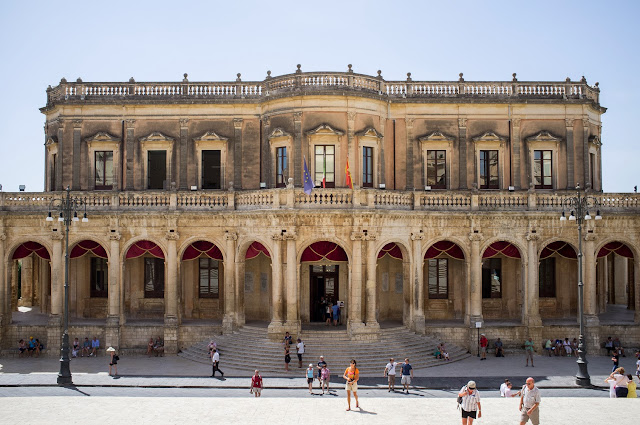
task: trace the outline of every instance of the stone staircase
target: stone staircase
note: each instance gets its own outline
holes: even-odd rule
[[[408,356],[414,369],[420,369],[442,365],[450,362],[434,358],[433,353],[440,340],[431,337],[419,335],[402,326],[381,329],[380,341],[373,342],[351,341],[348,336],[346,330],[303,330],[300,336],[306,347],[303,359],[303,367],[307,367],[309,363],[316,364],[322,354],[333,374],[340,373],[349,365],[350,359],[355,358],[362,376],[381,376],[390,356],[401,363]],[[230,368],[251,375],[256,368],[263,374],[287,375],[284,371],[284,351],[282,343],[269,340],[266,327],[246,325],[233,333],[214,337],[221,357],[221,369]],[[206,340],[182,351],[179,356],[194,361],[210,364],[207,347],[210,340]],[[470,356],[465,349],[446,343],[452,363]],[[298,371],[295,347],[291,347],[291,357],[290,370]]]

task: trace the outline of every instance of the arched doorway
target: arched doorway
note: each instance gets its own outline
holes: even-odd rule
[[[577,313],[577,274],[577,252],[572,245],[564,241],[555,241],[546,245],[540,252],[538,265],[539,305],[541,318],[561,318],[574,317]]]
[[[81,318],[106,318],[108,310],[108,256],[106,250],[99,243],[92,240],[84,240],[75,244],[71,249],[69,255],[69,311],[70,317]]]
[[[164,298],[166,277],[165,262],[165,255],[163,251],[156,243],[149,240],[141,240],[132,244],[126,251],[123,277],[124,289],[124,310],[127,318],[138,319],[148,319],[163,320],[165,308]]]
[[[240,288],[244,293],[244,313],[245,321],[269,321],[271,318],[271,303],[272,299],[271,294],[271,257],[269,251],[260,242],[254,241],[249,246],[245,254],[244,271],[244,288]]]
[[[486,248],[482,255],[482,270],[481,274],[482,288],[482,314],[485,319],[520,319],[524,298],[517,295],[522,292],[522,285],[523,274],[520,250],[513,244],[507,241],[495,241]]]
[[[51,277],[50,252],[41,244],[34,241],[26,241],[17,246],[11,256],[10,266],[6,272],[10,283],[10,296],[8,302],[8,311],[12,311],[12,321],[27,324],[46,324],[46,317],[51,311]]]
[[[301,321],[304,323],[323,322],[326,306],[338,302],[344,303],[344,307],[341,311],[345,313],[348,308],[348,258],[344,249],[334,242],[326,241],[321,241],[310,244],[303,252],[301,258],[301,282],[308,282],[308,284],[302,284],[300,300],[308,300],[308,302],[301,301],[300,311]],[[346,323],[346,314],[341,314],[341,323]]]
[[[181,273],[183,296],[183,306],[182,317],[186,319],[212,319],[221,320],[224,314],[224,265],[222,252],[213,242],[200,240],[190,244],[184,251],[181,258]]]
[[[405,283],[410,281],[409,278],[410,268],[407,250],[393,242],[384,245],[377,254],[376,279],[377,283],[376,287],[377,293],[376,297],[378,310],[376,319],[380,322],[385,321],[400,321],[404,323],[408,315],[410,305],[409,288]]]
[[[435,243],[428,248],[424,257],[423,283],[425,287],[424,293],[425,303],[425,319],[438,320],[464,319],[465,309],[467,275],[464,252],[455,242],[444,240]]]
[[[625,242],[615,241],[606,244],[599,249],[597,253],[596,280],[597,296],[600,313],[605,314],[604,319],[608,316],[621,318],[625,320],[633,320],[632,311],[636,309],[635,300],[635,279],[634,254],[632,249]]]

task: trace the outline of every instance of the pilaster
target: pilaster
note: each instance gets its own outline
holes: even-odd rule
[[[525,236],[528,242],[527,261],[527,283],[525,308],[523,314],[523,324],[529,327],[537,327],[542,325],[539,309],[539,262],[537,252],[537,242],[541,237],[533,230]]]
[[[298,271],[296,245],[297,235],[292,231],[285,234],[282,239],[286,241],[286,321],[284,325],[285,331],[289,331],[291,335],[298,335],[300,331],[300,321],[298,308],[299,306],[299,296],[298,292],[299,284],[297,272]]]
[[[72,160],[72,164],[73,164],[71,172],[72,174],[72,190],[80,190],[81,180],[82,159],[83,157],[82,153],[81,138],[82,120],[76,119],[72,120],[73,128]]]
[[[415,188],[414,175],[414,162],[415,164],[414,151],[413,129],[414,119],[412,118],[408,118],[405,120],[406,128],[406,186],[405,190],[412,190]],[[422,157],[419,154],[418,157]]]
[[[6,327],[10,322],[10,318],[11,308],[7,309],[9,299],[11,298],[7,295],[10,293],[10,289],[7,284],[6,266],[5,257],[5,245],[6,235],[2,229],[0,229],[0,345],[4,342],[3,334],[4,335]]]
[[[269,188],[275,187],[275,172],[273,166],[273,158],[271,157],[271,153],[269,141],[270,127],[270,118],[266,117],[262,117],[262,134],[261,147],[262,167],[261,171],[260,182],[265,182],[268,189]],[[287,167],[290,167],[291,159],[289,156]]]
[[[303,159],[302,144],[302,137],[303,139],[301,120],[302,122],[302,112],[297,112],[293,114],[294,131],[293,134],[293,154],[294,160],[293,164],[294,172],[294,185],[299,187],[302,186],[302,163]],[[313,160],[312,158],[308,158],[308,163]]]
[[[521,166],[521,141],[520,132],[521,118],[513,118],[511,122],[512,127],[511,132],[512,156],[513,155],[511,167],[512,167],[512,183],[516,190],[522,189]],[[530,162],[527,158],[526,163]],[[528,187],[527,183],[524,187]]]
[[[470,318],[469,316],[470,327],[474,328],[476,322],[483,322],[482,305],[482,260],[480,252],[480,242],[484,239],[483,235],[476,230],[469,234],[469,239],[471,242],[471,262],[470,299]]]
[[[273,245],[271,263],[272,261],[272,310],[271,321],[268,327],[268,334],[271,339],[279,340],[285,332],[283,318],[284,320],[283,311],[284,304],[283,287],[282,264],[282,249],[283,233],[272,234]]]
[[[458,150],[459,156],[458,160],[459,168],[459,189],[467,189],[468,187],[467,166],[468,168],[467,147],[467,117],[458,118]]]
[[[575,181],[575,174],[574,170],[575,164],[575,151],[574,128],[574,119],[570,118],[565,118],[566,136],[567,144],[566,149],[566,153],[567,161],[566,159],[567,169],[567,187],[572,189],[576,186]]]
[[[136,175],[134,174],[135,166],[135,159],[139,154],[135,153],[140,150],[137,148],[134,139],[134,132],[136,120],[132,119],[126,119],[125,122],[124,148],[125,154],[125,164],[123,164],[125,172],[125,180],[122,184],[124,190],[131,190],[135,189],[135,181]]]
[[[591,186],[590,170],[589,161],[589,119],[585,117],[582,121],[582,127],[583,131],[581,155],[582,157],[583,178],[584,186],[587,191],[593,189]]]
[[[172,175],[177,176],[177,187],[181,190],[188,190],[191,182],[195,185],[197,182],[193,179],[189,179],[189,148],[188,137],[189,133],[188,128],[189,119],[185,118],[179,119],[180,127],[180,135],[176,155],[178,159],[177,164],[178,172]],[[194,176],[195,172],[193,172]]]
[[[380,121],[380,133],[382,136],[379,143],[379,165],[376,167],[379,171],[379,184],[386,184],[385,151],[385,142],[384,140],[386,119],[382,118]]]
[[[585,324],[591,327],[595,326],[599,326],[599,319],[597,315],[596,260],[595,243],[596,235],[588,231],[584,236],[585,246],[584,244],[583,255],[584,265],[583,269],[584,277],[584,312]]]
[[[232,165],[233,169],[234,189],[240,189],[243,187],[242,176],[242,129],[243,119],[239,118],[233,119],[234,130],[233,153],[234,160]]]
[[[347,114],[347,156],[350,166],[350,171],[355,185],[360,180],[358,180],[355,173],[353,171],[360,168],[356,166],[360,163],[357,160],[359,153],[357,143],[354,147],[355,129],[355,124],[356,112],[350,110]],[[346,174],[345,177],[346,180]]]
[[[224,258],[224,303],[223,332],[226,333],[230,333],[234,330],[235,324],[235,272],[235,249],[237,238],[237,233],[226,231],[225,235],[226,245],[226,252]]]
[[[179,324],[178,307],[178,283],[177,260],[177,241],[179,237],[173,225],[165,235],[168,247],[167,264],[167,277],[165,289],[165,305],[164,328],[164,344],[165,352],[169,354],[176,354],[178,351],[178,328]]]
[[[425,330],[424,299],[424,287],[423,276],[424,258],[422,254],[422,242],[425,238],[423,231],[419,231],[411,233],[410,238],[411,236],[413,255],[412,254],[413,263],[412,296],[413,300],[412,305],[412,326],[416,333],[424,334]]]

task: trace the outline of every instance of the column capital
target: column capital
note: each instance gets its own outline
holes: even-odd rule
[[[597,239],[595,234],[591,233],[586,233],[584,236],[584,240],[587,241],[595,241]]]
[[[466,128],[467,126],[467,119],[466,117],[464,118],[458,118],[458,127],[461,128]]]
[[[74,119],[73,121],[72,119],[73,127],[74,129],[78,129],[81,128],[83,120],[79,119]]]
[[[521,123],[521,118],[513,118],[512,121],[513,127],[520,127]]]
[[[347,113],[347,117],[349,121],[355,121],[356,113],[355,111],[350,111],[348,112]]]
[[[235,118],[233,121],[235,131],[236,130],[240,130],[242,127],[243,119],[241,118]]]
[[[584,118],[582,119],[583,127],[589,127],[590,122],[589,118]]]
[[[225,240],[230,241],[235,241],[239,238],[238,237],[237,233],[233,232],[225,232]]]
[[[263,125],[266,126],[270,126],[270,117],[267,116],[263,116],[262,119]]]
[[[283,238],[283,240],[289,241],[293,241],[297,240],[297,235],[294,233],[287,233],[282,236]]]
[[[374,234],[369,233],[365,234],[365,240],[370,241],[376,241],[377,239],[377,235],[375,234]]]
[[[284,238],[283,234],[277,233],[271,235],[271,239],[275,241],[280,241],[284,239]]]
[[[51,239],[54,240],[60,240],[60,241],[64,239],[64,233],[62,232],[52,232],[51,235]]]
[[[526,240],[529,241],[536,241],[540,240],[540,235],[539,235],[536,233],[528,233],[526,236]]]
[[[407,128],[413,128],[414,123],[414,119],[412,118],[406,118],[406,120],[405,120]]]
[[[126,128],[129,129],[133,129],[135,125],[136,121],[135,119],[126,119],[125,122]]]
[[[470,241],[475,242],[479,242],[483,240],[484,238],[483,234],[481,233],[470,233],[469,236],[468,235]]]
[[[170,241],[175,241],[179,239],[179,233],[177,232],[166,231],[165,238]]]
[[[302,112],[296,112],[292,114],[294,115],[293,116],[294,122],[301,122],[302,114]]]
[[[420,232],[412,232],[410,236],[410,237],[412,241],[423,240],[425,239],[425,235],[424,235],[421,230]]]
[[[112,241],[119,241],[121,238],[121,234],[118,232],[114,232],[116,233],[109,233],[109,239]]]
[[[350,238],[353,241],[361,241],[365,239],[365,237],[364,233],[356,231],[351,233]]]
[[[182,118],[179,120],[180,126],[180,128],[186,128],[188,126],[189,120],[188,118]]]
[[[565,126],[568,128],[572,128],[574,124],[574,119],[572,118],[565,118]]]

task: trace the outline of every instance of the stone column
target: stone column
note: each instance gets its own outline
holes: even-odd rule
[[[467,176],[467,169],[468,165],[467,152],[467,118],[458,118],[458,149],[459,157],[458,155],[459,175],[459,189],[468,189]]]
[[[81,134],[82,120],[77,119],[72,121],[73,125],[73,134],[72,157],[72,184],[71,186],[72,190],[81,190],[81,163],[83,158],[81,153],[82,149],[81,138]]]
[[[353,257],[350,265],[351,271],[350,294],[350,298],[347,312],[349,333],[353,335],[358,332],[363,325],[362,318],[362,241],[365,235],[360,232],[353,232],[350,237],[353,242]]]
[[[525,309],[523,313],[523,324],[530,328],[534,327],[538,327],[542,325],[539,308],[539,261],[537,251],[537,242],[541,237],[532,231],[526,237],[528,242],[527,263],[527,279],[526,302],[524,303]]]
[[[377,261],[377,254],[375,247],[376,235],[366,234],[365,239],[367,242],[367,258],[366,265],[367,269],[366,280],[366,300],[367,304],[366,315],[366,326],[371,332],[379,330],[380,326],[377,320],[377,313],[378,309],[377,302],[377,277],[376,273]]]
[[[591,327],[599,325],[599,320],[597,315],[596,262],[595,242],[596,236],[591,233],[586,233],[584,237],[585,242],[583,250],[583,254],[584,300],[584,309],[585,325]]]
[[[235,248],[237,237],[236,233],[227,231],[225,235],[226,243],[226,252],[224,258],[224,304],[223,331],[224,333],[228,333],[232,332],[234,327],[235,309]]]
[[[245,325],[245,258],[236,255],[235,272],[236,306],[235,310],[236,314],[236,324],[238,327]],[[258,281],[259,279],[259,273],[258,275]]]
[[[286,268],[286,315],[285,330],[288,331],[293,335],[298,335],[300,330],[300,323],[298,307],[299,307],[299,299],[298,292],[299,284],[297,274],[298,267],[297,264],[296,242],[297,236],[293,232],[284,235],[284,240],[286,240],[286,259],[287,263]]]
[[[589,158],[589,119],[585,117],[582,121],[583,125],[582,151],[581,154],[582,158],[583,176],[583,187],[586,189],[595,189],[591,185],[590,171]]]
[[[105,332],[105,346],[120,347],[119,331],[120,319],[120,273],[121,269],[120,264],[120,242],[121,235],[117,232],[112,232],[109,234],[110,244],[110,249],[108,265],[108,309]]]
[[[414,151],[413,128],[414,119],[410,118],[405,119],[406,127],[406,190],[412,190],[415,188],[414,175],[414,166],[415,162]],[[421,155],[417,155],[418,158],[421,158]]]
[[[272,307],[271,322],[268,328],[268,334],[271,339],[280,339],[284,333],[283,322],[283,289],[282,266],[281,246],[283,238],[282,234],[272,234],[273,245],[271,263],[272,261]]]
[[[567,170],[567,188],[572,189],[576,187],[574,170],[575,164],[575,151],[574,144],[575,146],[574,135],[574,120],[569,118],[565,119],[566,135],[567,143],[566,148],[566,152],[567,160],[566,158]]]
[[[413,300],[412,307],[413,311],[412,318],[413,319],[412,328],[418,333],[425,333],[424,298],[424,287],[423,276],[424,258],[422,252],[422,241],[425,239],[422,230],[411,234],[413,256],[412,254],[413,263],[412,296]]]
[[[385,132],[385,125],[386,119],[380,119],[380,132],[382,136],[379,140],[379,165],[376,165],[377,170],[379,170],[379,178],[378,183],[386,185],[385,150],[384,148],[385,146],[384,136]]]
[[[64,235],[59,228],[57,232],[52,232],[51,283],[51,314],[48,321],[47,328],[47,337],[48,351],[52,356],[56,356],[61,348],[61,344],[63,320],[64,292],[64,258],[63,247]]]
[[[521,118],[514,118],[510,121],[512,126],[510,143],[512,144],[513,162],[511,165],[513,178],[512,183],[516,190],[522,189],[521,170],[521,150],[522,152],[521,143],[520,130]],[[529,160],[525,152],[526,161],[530,161]],[[525,184],[524,188],[528,188],[528,184]]]
[[[634,282],[631,283],[634,285],[634,307],[635,305],[634,321],[636,324],[640,323],[640,259],[638,256],[634,256],[633,262],[634,272]]]
[[[124,165],[122,163],[124,179],[120,179],[123,190],[133,190],[135,187],[134,162],[136,146],[134,139],[135,120],[131,119],[127,119],[125,122],[126,132],[123,139],[125,156],[124,161]]]
[[[180,134],[179,143],[177,147],[176,157],[178,158],[177,165],[178,172],[174,175],[178,176],[177,187],[181,190],[188,190],[191,183],[188,177],[188,169],[189,165],[188,156],[189,147],[188,138],[188,127],[189,119],[185,118],[179,119],[180,127]]]
[[[165,352],[171,354],[176,354],[178,351],[178,341],[179,337],[178,332],[179,319],[178,314],[178,276],[177,241],[179,237],[178,233],[173,230],[175,229],[170,229],[165,236],[168,242],[168,253],[166,261],[167,266],[166,268],[167,272],[165,288],[165,299],[164,334]]]
[[[6,308],[8,307],[10,298],[10,289],[6,277],[5,247],[6,234],[0,229],[0,329],[4,330],[6,325],[10,324],[11,314],[11,310]],[[0,343],[4,342],[2,337],[5,332],[0,332]]]
[[[21,296],[18,303],[19,306],[25,306],[30,307],[33,305],[34,279],[34,263],[33,265],[34,257],[33,259],[34,253],[22,259],[21,274]]]
[[[293,138],[293,156],[294,182],[294,186],[302,186],[302,164],[303,160],[302,141],[303,136],[301,122],[302,116],[302,112],[297,112],[293,114],[294,127]],[[308,167],[313,160],[312,158],[308,158]]]
[[[242,172],[243,168],[242,163],[242,127],[243,121],[240,117],[233,120],[234,128],[233,155],[234,160],[232,166],[233,166],[233,170],[234,188],[239,189],[243,188],[242,176]]]
[[[66,162],[67,160],[65,156],[66,155],[64,149],[66,147],[64,143],[64,120],[58,118],[58,129],[57,133],[58,139],[58,151],[56,167],[55,184],[55,190],[62,190],[64,181],[63,172],[67,165]]]
[[[347,114],[347,158],[349,162],[350,166],[350,170],[354,184],[354,185],[358,183],[357,175],[353,171],[360,168],[357,167],[358,161],[357,159],[359,154],[359,147],[356,143],[354,147],[355,131],[355,124],[356,112],[350,110]],[[346,159],[342,167],[344,169],[346,165]],[[341,165],[336,164],[338,168]],[[337,177],[335,181],[339,181]],[[346,174],[345,177],[346,180]]]
[[[275,187],[275,176],[273,164],[274,158],[271,157],[271,152],[269,140],[270,128],[270,119],[267,117],[262,117],[262,134],[261,145],[262,165],[260,181],[266,183],[267,188],[271,188]],[[291,158],[288,158],[287,169],[291,163]]]
[[[483,239],[483,234],[473,232],[469,236],[471,243],[471,271],[470,304],[470,326],[475,328],[475,322],[483,322],[482,307],[482,260],[480,250],[480,243]]]

